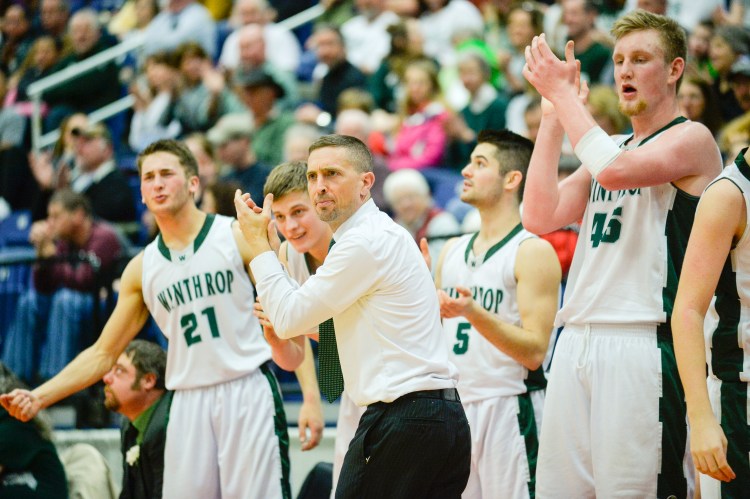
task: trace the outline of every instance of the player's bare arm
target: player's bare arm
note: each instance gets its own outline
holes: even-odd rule
[[[558,167],[565,131],[552,102],[543,97],[541,106],[542,118],[539,131],[528,169],[524,193],[523,225],[528,230],[537,234],[545,234],[576,222],[582,218],[590,190],[591,176],[585,169],[580,168],[562,182],[558,182]],[[575,74],[573,78],[573,88],[577,92],[573,98],[584,104],[588,97],[588,85],[580,82],[580,65],[575,62]],[[565,48],[572,51],[572,41]]]
[[[302,451],[306,451],[315,448],[320,442],[323,434],[324,422],[321,404],[320,391],[318,385],[314,362],[314,357],[309,339],[304,339],[304,346],[305,350],[303,362],[295,371],[303,397],[303,403],[300,409],[298,420],[299,437]]]
[[[458,238],[451,238],[445,243],[441,249],[436,266],[436,271],[434,275],[435,284],[437,289],[441,289],[441,276],[442,270],[444,263],[445,258],[450,248],[458,242]],[[425,247],[422,252],[426,262],[429,257],[429,252],[426,245],[427,244],[425,239]],[[428,267],[430,266],[428,263]]]
[[[496,315],[490,313],[474,301],[469,288],[457,287],[459,298],[451,298],[444,291],[439,290],[441,313],[444,317],[464,316],[478,332],[497,348],[530,370],[537,369],[542,363],[546,354],[558,304],[558,295],[561,277],[561,268],[554,250],[548,242],[540,239],[529,239],[520,246],[516,260],[515,271],[517,282],[517,298],[522,327],[509,324],[498,319]]]
[[[682,270],[672,318],[672,328],[674,336],[674,347],[680,375],[685,392],[690,429],[691,451],[697,470],[719,480],[728,481],[736,476],[726,460],[727,440],[711,408],[706,381],[706,360],[703,325],[706,313],[716,288],[723,267],[732,245],[742,237],[747,218],[743,197],[737,187],[729,180],[720,180],[708,188],[699,203]]]
[[[139,253],[128,265],[122,275],[119,297],[114,310],[97,341],[91,346],[82,352],[58,374],[50,380],[32,391],[22,390],[14,390],[10,394],[0,395],[0,403],[14,417],[23,421],[29,421],[41,410],[72,394],[97,382],[112,366],[131,340],[135,337],[147,320],[149,313],[143,301],[141,285],[143,253]]]

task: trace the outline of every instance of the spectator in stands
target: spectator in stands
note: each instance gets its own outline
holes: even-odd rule
[[[133,340],[118,358],[115,364],[103,378],[104,388],[104,404],[107,409],[117,412],[125,417],[121,433],[121,448],[123,460],[123,477],[121,499],[160,499],[162,495],[166,430],[173,393],[165,388],[166,352],[157,344],[142,340]]]
[[[710,42],[714,32],[714,23],[709,20],[700,23],[689,33],[688,38],[687,67],[686,65],[685,76],[692,76],[703,79],[707,81],[712,81],[716,76],[716,72],[712,66],[709,55]]]
[[[59,257],[59,261],[38,263],[33,270],[33,288],[21,297],[3,349],[3,362],[27,381],[38,381],[37,376],[43,379],[51,378],[93,340],[92,311],[95,296],[98,301],[98,287],[113,277],[114,266],[121,251],[120,240],[114,229],[105,223],[94,220],[90,202],[86,197],[69,190],[59,190],[50,200],[47,219],[33,223],[30,234],[30,241],[40,259]],[[81,262],[79,255],[90,255],[88,261]],[[100,267],[95,270],[94,261]]]
[[[474,148],[479,131],[486,129],[499,130],[506,128],[505,123],[505,115],[508,102],[506,97],[499,94],[495,87],[490,83],[491,69],[485,58],[480,53],[469,51],[459,55],[458,68],[461,82],[470,95],[470,101],[461,111],[447,122],[447,130],[450,137],[453,141],[447,163],[452,167],[460,169],[466,165]]]
[[[26,59],[19,69],[15,76],[17,83],[15,87],[15,94],[11,100],[17,112],[22,115],[27,116],[31,116],[31,107],[29,103],[30,98],[27,92],[28,87],[34,82],[51,74],[54,70],[54,66],[58,63],[61,53],[61,47],[57,41],[51,36],[44,35],[36,39],[32,46]]]
[[[110,21],[107,28],[109,33],[123,40],[128,38],[136,34],[144,33],[151,22],[159,12],[159,8],[157,0],[126,0],[123,4],[121,9],[114,15]]]
[[[302,161],[307,161],[309,147],[314,141],[324,135],[321,128],[314,125],[303,123],[295,123],[287,129],[284,137],[283,156],[283,162]]]
[[[180,122],[183,133],[198,131],[204,132],[214,125],[219,118],[225,114],[245,111],[245,108],[234,93],[227,86],[224,76],[212,66],[210,59],[205,51],[198,43],[189,42],[177,49],[176,56],[182,77],[182,88],[175,106],[175,116]]]
[[[38,154],[29,153],[29,162],[31,170],[42,192],[49,192],[49,198],[54,190],[61,189],[69,186],[71,172],[76,168],[76,142],[78,133],[89,125],[87,115],[80,113],[75,113],[64,119],[59,130],[60,134],[51,151],[45,151]],[[44,211],[46,215],[47,202],[44,202]],[[74,129],[80,131],[74,133]]]
[[[575,58],[580,61],[582,78],[586,79],[590,84],[605,83],[613,83],[612,52],[611,48],[597,41],[595,25],[599,10],[593,0],[563,0],[562,4],[563,10],[563,21],[567,28],[569,40],[573,40],[575,44],[574,48]]]
[[[483,32],[484,23],[480,12],[469,0],[419,0],[420,12],[419,20],[424,38],[424,54],[438,61],[443,66],[449,66],[455,64],[455,53],[453,45],[453,38],[457,33],[469,31],[474,32]]]
[[[157,52],[172,51],[189,42],[196,42],[211,59],[216,53],[216,29],[215,22],[206,8],[195,0],[167,0],[160,13],[153,19],[145,30],[146,42],[143,48],[144,55],[149,55]]]
[[[182,139],[195,158],[198,165],[198,173],[201,186],[209,185],[217,179],[219,173],[214,156],[214,149],[212,145],[205,135],[201,133],[193,133]],[[198,199],[200,199],[200,190],[198,194]]]
[[[0,497],[13,498],[68,499],[68,490],[65,472],[52,439],[51,427],[45,415],[40,414],[30,421],[23,423],[3,411],[0,415]],[[0,363],[0,389],[4,392],[18,388],[27,388],[4,364]]]
[[[427,181],[419,171],[411,169],[404,169],[390,174],[383,184],[383,190],[386,200],[393,210],[394,220],[409,231],[417,243],[423,238],[428,238],[429,249],[432,261],[436,262],[441,249],[447,239],[458,234],[460,230],[460,226],[454,216],[435,206],[430,191]]]
[[[286,132],[296,121],[292,112],[281,109],[276,103],[285,96],[285,91],[272,75],[261,70],[255,70],[247,73],[238,73],[235,80],[238,93],[242,101],[252,113],[254,122],[253,145],[253,150],[259,161],[268,165],[276,165],[282,161],[283,153],[283,143]]]
[[[391,171],[406,168],[420,169],[430,167],[442,166],[448,137],[445,128],[445,124],[450,115],[442,101],[436,65],[429,61],[413,61],[407,67],[405,73],[405,94],[400,107],[400,125],[395,134],[393,149],[388,160],[388,165]]]
[[[252,24],[239,28],[237,40],[239,48],[239,62],[232,72],[236,78],[242,79],[242,75],[257,70],[261,70],[273,76],[274,80],[284,89],[284,97],[279,101],[279,105],[286,109],[292,109],[298,104],[299,98],[298,85],[294,73],[281,69],[267,58],[266,42],[264,38],[262,25]]]
[[[703,123],[711,132],[716,137],[722,125],[722,120],[714,90],[710,82],[695,76],[688,76],[684,78],[678,91],[678,101],[682,115],[691,120]]]
[[[207,185],[204,190],[201,203],[200,208],[207,213],[218,214],[236,218],[236,209],[234,205],[234,197],[236,190],[242,188],[237,182],[218,180]]]
[[[337,28],[330,26],[322,26],[317,29],[313,35],[312,42],[319,63],[324,66],[325,74],[321,79],[318,96],[319,108],[335,117],[337,100],[341,92],[352,87],[366,88],[366,78],[364,74],[347,60],[344,43],[341,33]]]
[[[221,176],[221,180],[236,182],[241,186],[243,192],[249,193],[254,200],[263,200],[263,186],[271,167],[259,161],[252,147],[254,128],[252,118],[248,113],[242,114],[233,114],[222,117],[212,129],[207,134],[209,141],[214,145],[217,158],[228,170],[225,174]]]
[[[374,99],[378,108],[394,114],[397,110],[398,94],[402,89],[403,74],[408,63],[418,59],[429,59],[423,52],[421,30],[417,21],[411,18],[390,26],[388,30],[391,38],[390,52],[382,61],[377,71],[368,78],[368,88]]]
[[[722,119],[727,122],[743,113],[730,86],[729,77],[732,66],[743,56],[747,56],[749,50],[748,35],[747,31],[743,28],[735,26],[722,26],[715,31],[714,35],[711,39],[709,53],[712,66],[718,75],[714,80],[714,89],[719,101]]]
[[[91,204],[94,215],[112,223],[125,235],[134,236],[139,230],[136,221],[136,211],[133,197],[125,175],[118,169],[114,158],[112,140],[109,131],[104,123],[95,123],[83,129],[75,129],[71,132],[75,136],[76,167],[71,173],[70,186],[72,190],[86,196]]]
[[[175,116],[174,109],[177,96],[179,81],[179,73],[171,55],[166,53],[157,53],[147,57],[144,66],[144,75],[131,85],[130,92],[134,99],[133,109],[134,113],[130,124],[129,143],[131,148],[136,152],[140,152],[152,142],[156,140],[168,138],[175,138],[181,133],[181,125]]]
[[[70,13],[70,8],[67,0],[41,0],[39,10],[41,28],[44,33],[53,37],[61,44],[63,44],[66,34]]]
[[[65,117],[76,112],[87,113],[102,107],[120,97],[119,71],[115,62],[110,62],[78,76],[44,92],[42,99],[52,107],[46,119],[46,124],[49,129],[57,128]],[[69,33],[73,52],[62,58],[54,68],[55,72],[88,58],[108,48],[108,42],[103,38],[97,15],[92,9],[81,9],[70,18]]]
[[[4,106],[5,99],[8,89],[7,78],[6,73],[0,70],[0,151],[6,150],[13,147],[18,147],[22,145],[26,124],[24,119],[10,106]]]
[[[738,108],[743,114],[728,122],[722,129],[718,142],[723,155],[727,159],[736,158],[742,149],[750,143],[750,60],[742,58],[732,66],[728,77],[734,97],[738,104]]]
[[[544,18],[543,13],[533,2],[515,2],[509,11],[507,19],[507,32],[510,45],[509,50],[501,50],[498,54],[498,60],[506,79],[506,91],[511,95],[524,92],[527,86],[522,70],[525,63],[524,52],[525,47],[530,45],[533,37],[542,34]],[[508,126],[513,131],[522,135],[522,133]]]
[[[398,15],[386,9],[386,0],[355,0],[358,14],[344,23],[341,27],[341,31],[345,44],[347,59],[362,72],[368,75],[373,74],[379,67],[383,59],[390,52],[391,44],[391,38],[387,28],[399,22]]]
[[[22,5],[13,4],[8,7],[5,12],[2,19],[2,45],[0,48],[0,69],[8,74],[12,74],[19,70],[34,41],[34,35],[31,28],[31,20],[27,11]]]
[[[295,35],[287,28],[272,21],[272,17],[275,13],[266,0],[239,0],[235,3],[233,15],[229,22],[236,28],[225,40],[219,60],[220,65],[229,69],[233,69],[237,67],[240,58],[239,35],[241,28],[255,23],[262,28],[262,36],[265,42],[263,47],[266,60],[280,70],[294,74],[299,66],[301,54],[301,47]]]

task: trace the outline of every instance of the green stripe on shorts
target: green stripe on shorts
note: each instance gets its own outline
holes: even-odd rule
[[[721,419],[720,423],[728,442],[727,457],[730,466],[737,476],[733,481],[721,483],[721,498],[726,499],[734,499],[747,498],[750,493],[750,427],[748,427],[748,383],[740,382],[722,382],[720,390],[721,408]]]
[[[518,417],[519,431],[523,437],[525,442],[526,454],[530,476],[530,480],[528,484],[529,498],[534,499],[535,495],[535,479],[538,456],[538,449],[539,445],[538,436],[538,432],[533,404],[529,392],[517,396],[519,405]]]
[[[659,401],[659,421],[662,425],[661,462],[657,483],[657,498],[666,498],[673,496],[678,498],[687,497],[687,483],[684,473],[683,465],[687,442],[686,406],[684,399],[684,393],[677,369],[676,359],[674,353],[671,331],[668,324],[659,324],[657,331],[657,345],[661,353],[662,383],[662,395]]]
[[[259,367],[261,371],[269,383],[273,394],[275,411],[274,418],[274,423],[275,433],[278,439],[282,469],[281,484],[282,493],[284,499],[291,499],[290,474],[289,445],[289,437],[285,413],[281,394],[277,380],[268,363],[265,363]]]

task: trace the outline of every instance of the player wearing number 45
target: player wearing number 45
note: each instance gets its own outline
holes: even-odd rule
[[[142,197],[159,226],[160,236],[129,262],[123,274],[118,304],[96,343],[82,353],[50,381],[32,391],[17,390],[0,396],[0,402],[12,415],[26,422],[40,410],[102,378],[142,327],[150,313],[169,340],[166,369],[166,387],[175,391],[168,422],[165,452],[163,497],[237,498],[289,497],[288,436],[278,386],[267,364],[273,358],[283,369],[295,369],[305,354],[302,341],[272,341],[273,349],[265,342],[259,322],[253,315],[254,287],[247,273],[248,246],[232,218],[208,215],[198,210],[192,198],[199,186],[197,162],[183,143],[164,139],[148,146],[138,158]]]
[[[639,10],[618,19],[613,26],[615,86],[622,111],[630,117],[634,133],[630,136],[609,137],[597,124],[585,106],[587,87],[581,84],[572,41],[567,43],[565,60],[556,58],[543,36],[535,37],[526,51],[525,76],[543,97],[543,115],[528,174],[523,215],[524,228],[536,233],[545,233],[583,219],[563,305],[556,320],[566,326],[557,344],[549,378],[541,434],[537,480],[537,497],[687,497],[688,487],[683,465],[687,434],[684,394],[678,377],[669,322],[688,237],[701,191],[721,170],[721,158],[711,133],[702,124],[685,120],[679,113],[676,95],[685,65],[686,45],[684,30],[671,19]],[[565,132],[584,166],[558,184],[557,165]]]
[[[546,354],[557,308],[561,277],[561,268],[554,250],[548,242],[524,230],[521,224],[519,208],[526,171],[533,148],[533,142],[511,132],[485,130],[480,133],[469,163],[462,171],[464,178],[460,199],[477,208],[482,219],[479,232],[450,240],[442,250],[435,273],[445,337],[460,375],[458,387],[471,429],[472,447],[471,473],[463,498],[534,497],[535,472],[538,449],[538,434],[546,382],[541,366]]]

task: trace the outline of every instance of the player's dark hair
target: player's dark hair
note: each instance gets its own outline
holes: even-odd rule
[[[139,174],[142,174],[142,164],[147,156],[160,152],[166,152],[175,156],[184,170],[187,178],[194,176],[198,176],[198,167],[196,159],[186,145],[182,142],[171,139],[164,139],[153,142],[137,156],[137,163]]]
[[[499,162],[501,173],[506,173],[512,171],[519,171],[522,175],[522,179],[518,191],[518,195],[519,201],[522,201],[527,171],[534,145],[532,141],[520,135],[504,129],[505,130],[482,130],[479,134],[477,140],[478,144],[486,143],[492,145],[495,149],[495,158]]]

